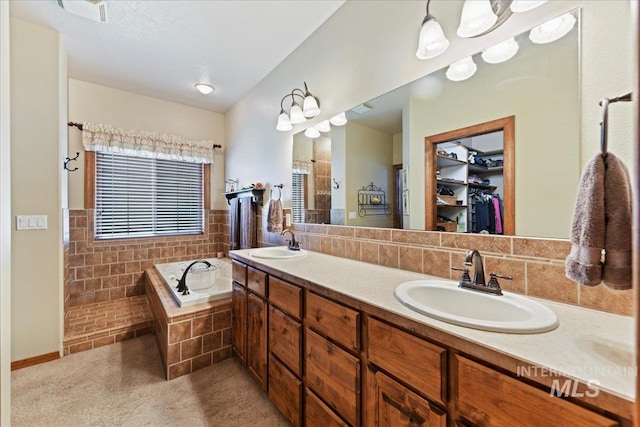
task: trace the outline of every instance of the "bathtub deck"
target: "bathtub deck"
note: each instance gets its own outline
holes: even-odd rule
[[[146,295],[142,295],[121,299],[73,307],[68,310],[67,317],[68,324],[63,341],[64,355],[70,354],[95,348],[143,335],[152,333],[153,318],[150,306]]]

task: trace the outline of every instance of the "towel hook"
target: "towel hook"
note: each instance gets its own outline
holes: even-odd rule
[[[76,152],[76,156],[72,158],[66,157],[64,161],[63,168],[68,171],[75,171],[79,169],[76,167],[72,169],[69,168],[69,164],[71,161],[75,161],[78,160],[80,153],[78,152]]]
[[[601,141],[601,155],[605,157],[607,153],[608,139],[608,108],[610,103],[621,102],[630,102],[632,99],[632,95],[630,92],[623,95],[613,98],[604,98],[599,101],[599,105],[603,108],[602,115],[602,119],[600,123],[601,131],[600,139]]]

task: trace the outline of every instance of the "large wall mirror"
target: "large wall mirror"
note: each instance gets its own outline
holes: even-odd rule
[[[445,68],[353,108],[347,112],[348,123],[312,139],[299,132],[293,137],[293,171],[294,195],[292,202],[295,222],[320,223],[341,225],[414,229],[419,230],[440,229],[429,223],[429,212],[434,211],[435,174],[438,166],[426,171],[432,151],[425,143],[430,137],[509,117],[514,119],[513,149],[509,156],[489,158],[493,162],[501,160],[513,176],[496,178],[500,183],[497,195],[507,187],[512,189],[512,200],[504,206],[515,223],[507,234],[567,238],[580,171],[579,159],[580,141],[580,10],[570,13],[577,20],[572,30],[558,41],[545,44],[531,43],[528,30],[515,38],[520,50],[509,60],[501,63],[487,63],[481,58],[482,51],[472,57],[478,69],[473,76],[463,81],[449,81]],[[472,232],[470,225],[447,230],[454,232]],[[467,167],[461,182],[468,183],[472,174]],[[460,196],[459,204],[464,207],[467,202]],[[467,143],[454,138],[451,143]],[[467,212],[464,221],[472,220]],[[453,152],[444,148],[443,153]]]

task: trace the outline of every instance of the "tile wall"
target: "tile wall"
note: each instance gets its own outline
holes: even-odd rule
[[[154,238],[108,240],[98,241],[93,238],[93,210],[71,210],[69,216],[70,231],[68,257],[68,287],[64,286],[66,306],[71,307],[100,302],[111,301],[144,294],[144,271],[155,264],[201,258],[215,257],[216,252],[224,250],[228,251],[228,210],[206,212],[205,234],[197,236],[181,236]],[[226,239],[222,230],[226,226]],[[223,249],[225,241],[227,249]]]

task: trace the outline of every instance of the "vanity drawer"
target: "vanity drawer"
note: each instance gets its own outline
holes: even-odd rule
[[[300,323],[296,321],[286,314],[273,306],[269,307],[269,351],[279,359],[297,376],[301,376],[301,356],[302,350],[301,345],[302,327]]]
[[[305,425],[308,427],[348,427],[348,425],[342,420],[310,390],[306,389],[305,420]]]
[[[269,397],[274,405],[291,424],[293,427],[302,426],[302,395],[303,389],[302,382],[297,378],[283,365],[275,358],[271,356],[269,359]]]
[[[261,271],[250,266],[247,266],[247,287],[254,293],[266,299],[267,292],[267,274]]]
[[[269,302],[275,305],[295,318],[299,320],[301,319],[301,311],[302,289],[299,287],[286,282],[274,276],[269,276]]]
[[[442,348],[382,322],[372,318],[368,318],[367,327],[368,349],[368,361],[378,366],[396,377],[403,382],[420,391],[434,401],[444,405],[446,400],[445,396],[446,384],[446,350]]]
[[[349,423],[354,426],[359,425],[360,375],[360,363],[359,359],[351,355],[334,344],[307,328],[305,331],[306,335],[305,352],[305,384]]]
[[[232,280],[237,283],[246,288],[247,267],[246,265],[239,262],[240,261],[232,260]]]
[[[360,314],[356,311],[312,293],[306,292],[306,321],[308,326],[347,348],[357,354],[360,349],[360,338],[359,334],[360,326]]]
[[[515,379],[460,356],[455,355],[455,372],[457,379],[455,386],[454,399],[458,412],[474,423],[481,426],[524,425],[539,426],[576,426],[587,427],[618,426],[618,423],[546,392],[523,383]]]

